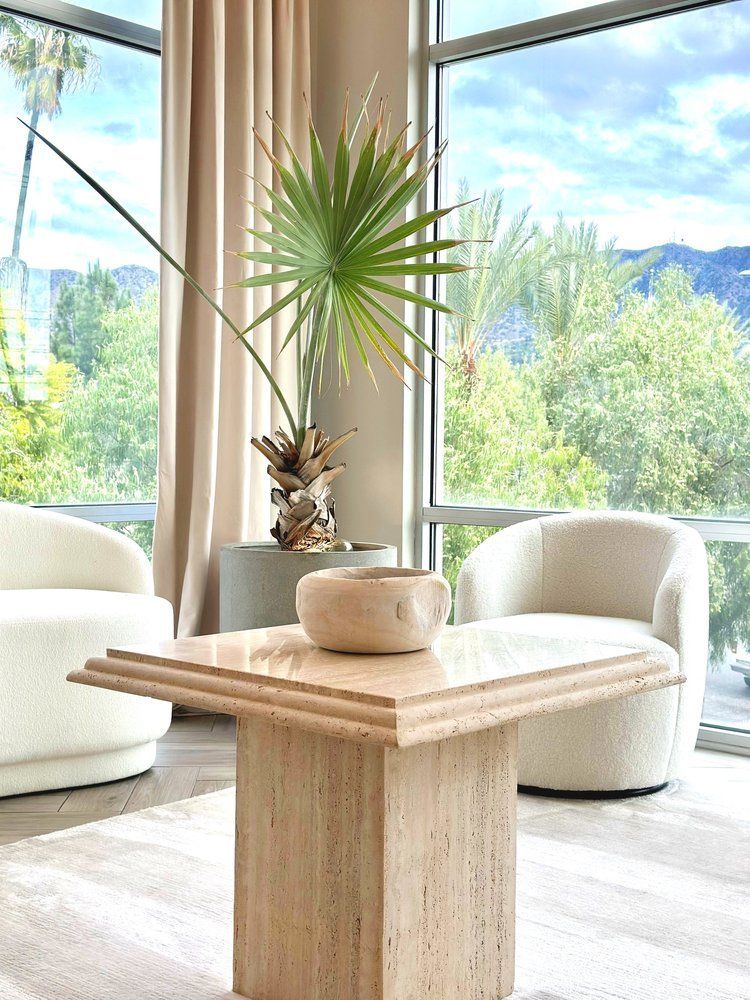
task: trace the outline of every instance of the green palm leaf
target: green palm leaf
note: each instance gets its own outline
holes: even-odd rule
[[[474,232],[450,233],[450,237],[407,246],[403,243],[428,231],[453,209],[436,209],[400,223],[401,214],[421,191],[443,155],[444,144],[413,169],[427,137],[405,149],[406,128],[389,140],[386,107],[381,101],[373,122],[366,112],[373,81],[350,128],[347,98],[331,171],[311,116],[308,122],[308,149],[301,157],[277,123],[272,125],[289,157],[285,166],[255,129],[256,138],[278,178],[274,187],[259,185],[271,207],[251,203],[257,218],[265,221],[271,229],[248,228],[244,231],[270,249],[236,252],[240,258],[271,269],[247,276],[236,285],[248,289],[288,284],[292,286],[241,330],[217,302],[109,193],[48,140],[39,136],[148,241],[216,311],[254,357],[284,407],[296,447],[301,448],[309,420],[312,386],[321,380],[325,357],[330,349],[341,380],[350,381],[349,344],[374,382],[365,344],[369,345],[391,373],[403,380],[399,364],[424,377],[387,327],[392,326],[426,350],[432,351],[424,339],[387,304],[390,299],[453,315],[460,311],[397,282],[404,277],[446,274],[459,279],[481,265],[464,245],[478,238]],[[298,312],[287,330],[282,349],[297,341],[299,398],[296,419],[273,377],[251,343],[252,332],[294,303]],[[447,249],[452,256],[438,263],[437,254]],[[304,169],[303,158],[309,160],[310,170]]]

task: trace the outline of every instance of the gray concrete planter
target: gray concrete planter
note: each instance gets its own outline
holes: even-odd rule
[[[353,543],[352,551],[316,552],[295,552],[281,550],[276,543],[250,542],[222,546],[220,554],[220,628],[222,632],[237,631],[295,623],[298,621],[295,604],[296,586],[300,578],[310,572],[342,566],[397,566],[397,551],[395,546],[375,543]]]

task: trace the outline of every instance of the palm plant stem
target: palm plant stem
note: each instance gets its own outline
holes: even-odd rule
[[[222,308],[167,250],[115,199],[92,177],[80,167],[60,149],[31,125],[18,118],[20,122],[53,151],[109,204],[152,246],[215,311],[251,355],[268,382],[283,409],[293,436],[297,439],[298,429],[292,411],[280,387],[268,367],[242,331]]]
[[[316,305],[313,310],[306,347],[303,357],[301,382],[299,391],[296,442],[300,448],[304,437],[305,431],[309,423],[313,380],[316,360],[321,334],[319,309]]]

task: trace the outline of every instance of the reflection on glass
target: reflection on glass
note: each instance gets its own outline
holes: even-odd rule
[[[159,191],[159,62],[156,57],[27,19],[0,14],[0,116],[4,138],[0,154],[0,499],[45,502],[154,499],[156,466],[158,280],[156,255],[80,179],[16,121],[18,115],[35,125],[105,183],[151,230],[157,227]]]
[[[740,543],[708,542],[707,549],[709,562],[710,598],[710,660],[707,673],[703,717],[705,723],[750,731],[750,686],[745,679],[750,673],[750,546]],[[437,567],[450,582],[454,595],[458,573],[463,562],[484,539],[497,532],[498,528],[457,525],[443,525],[438,529],[441,533],[442,567]]]

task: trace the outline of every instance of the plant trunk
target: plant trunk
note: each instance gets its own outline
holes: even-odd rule
[[[252,444],[269,460],[268,473],[277,485],[271,490],[272,501],[279,510],[275,527],[270,531],[282,549],[297,551],[332,549],[337,546],[337,526],[335,516],[335,502],[331,495],[331,484],[345,468],[344,463],[329,467],[328,462],[335,450],[356,434],[356,427],[332,441],[313,425],[306,429],[301,447],[281,430],[276,432],[276,443],[267,437],[252,440]]]
[[[476,386],[478,380],[478,376],[476,360],[476,352],[472,343],[467,347],[462,349],[460,355],[460,369],[465,389],[468,393],[472,393]]]
[[[31,164],[35,139],[35,133],[29,130],[27,140],[16,217],[13,242],[12,257],[19,258],[20,254],[20,243],[29,184]],[[35,108],[31,117],[31,125],[34,129],[38,126],[39,111]]]

